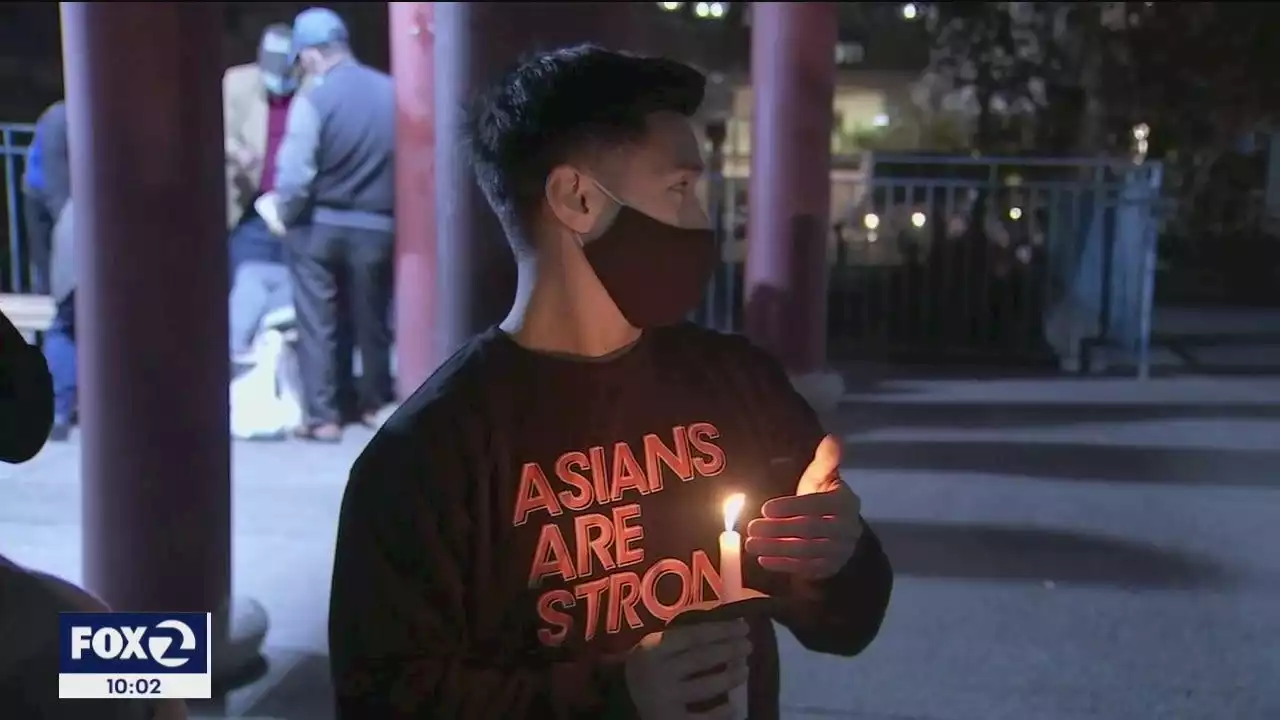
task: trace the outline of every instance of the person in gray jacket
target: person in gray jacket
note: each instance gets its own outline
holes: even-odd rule
[[[75,292],[77,281],[75,242],[73,226],[73,203],[68,199],[57,216],[52,235],[50,289],[56,308],[52,322],[44,334],[42,348],[53,378],[54,400],[54,424],[50,434],[50,440],[63,441],[68,439],[78,411],[78,365],[76,343],[77,330]]]
[[[395,100],[391,77],[359,62],[351,53],[346,25],[332,10],[312,7],[298,15],[293,24],[293,46],[306,79],[290,108],[286,134],[279,151],[274,189],[256,203],[259,211],[289,247],[299,338],[298,358],[303,380],[307,418],[300,437],[333,443],[341,438],[338,367],[340,313],[349,313],[362,366],[357,391],[360,414],[368,421],[391,397],[389,310],[393,287]],[[347,304],[342,308],[337,301],[340,278],[345,280]]]
[[[51,324],[44,334],[42,348],[53,380],[54,398],[54,422],[49,438],[55,441],[68,440],[78,409],[78,368],[76,348],[76,323],[75,300],[76,275],[69,162],[68,124],[64,103],[59,102],[46,111],[38,125],[39,158],[36,164],[29,163],[25,183],[29,193],[36,193],[53,222],[47,244],[43,292],[50,294],[55,302],[55,314]]]
[[[70,196],[70,174],[67,144],[67,119],[65,101],[59,100],[48,107],[37,120],[33,140],[29,148],[22,180],[22,210],[32,282],[30,291],[37,294],[49,293],[50,253],[53,227],[63,206]]]

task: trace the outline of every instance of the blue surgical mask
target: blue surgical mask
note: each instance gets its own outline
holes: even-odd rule
[[[291,75],[287,76],[283,76],[272,73],[263,73],[263,79],[264,85],[269,93],[278,96],[284,96],[291,95],[297,88],[297,78]]]

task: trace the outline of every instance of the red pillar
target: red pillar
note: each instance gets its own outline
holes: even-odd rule
[[[525,53],[591,41],[615,49],[645,51],[647,20],[658,9],[648,3],[562,2],[517,3],[473,3],[453,2],[435,4],[437,222],[439,299],[436,351],[444,358],[469,337],[502,319],[511,305],[515,283],[514,262],[499,225],[475,183],[458,131],[462,122],[463,102]]]
[[[64,61],[78,264],[77,317],[81,397],[84,579],[87,586],[118,610],[225,612],[230,588],[230,512],[227,331],[228,276],[225,231],[221,88],[222,3],[62,3]]]
[[[396,330],[397,389],[400,400],[409,397],[444,358],[437,353],[434,334],[437,289],[436,262],[434,67],[434,2],[394,2],[389,4],[389,19],[392,72],[396,86],[397,118],[396,199]]]
[[[827,2],[752,3],[751,81],[754,94],[749,195],[749,238],[745,278],[746,332],[753,340],[776,355],[794,376],[822,372],[826,359],[826,242],[830,205],[830,141],[832,129],[837,29],[836,4]]]

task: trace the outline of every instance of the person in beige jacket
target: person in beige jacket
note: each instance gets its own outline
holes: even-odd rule
[[[232,359],[249,356],[262,319],[271,312],[292,305],[292,293],[285,246],[253,207],[254,200],[273,189],[277,151],[285,136],[289,110],[297,83],[292,47],[292,28],[285,24],[268,26],[262,35],[257,63],[229,68],[224,77],[224,116],[226,153],[229,244],[232,287],[229,298],[230,350]]]
[[[274,153],[284,132],[289,102],[298,85],[292,54],[292,30],[288,24],[272,24],[265,29],[260,41],[257,62],[231,67],[224,73],[223,88],[228,230],[235,229],[256,197],[268,189],[274,178]]]

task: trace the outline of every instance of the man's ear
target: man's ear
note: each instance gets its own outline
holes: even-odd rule
[[[553,215],[564,225],[580,235],[585,235],[591,231],[595,223],[593,216],[596,210],[592,205],[586,191],[589,185],[581,173],[571,167],[562,165],[555,168],[549,173],[545,186],[545,194],[548,205]]]

